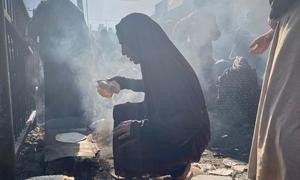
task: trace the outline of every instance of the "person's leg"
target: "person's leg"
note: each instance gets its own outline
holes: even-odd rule
[[[187,177],[189,173],[191,168],[191,164],[189,162],[188,164],[184,164],[178,167],[172,171],[170,173],[171,177],[176,180],[185,180]]]
[[[139,144],[136,139],[130,140],[126,142],[119,141],[117,138],[113,138],[113,144],[114,166],[116,175],[124,176],[127,178],[133,177],[135,175],[134,171],[132,172],[131,172],[137,164],[139,164],[136,159],[136,155],[137,157],[139,153]],[[118,126],[121,122],[128,120],[142,120],[146,118],[146,113],[144,103],[124,103],[126,104],[122,104],[114,106],[113,116],[114,120],[114,127]]]
[[[121,104],[114,106],[113,114],[114,124],[114,128],[122,122],[128,120],[141,120],[145,119],[147,115],[144,102],[140,103],[129,103]]]

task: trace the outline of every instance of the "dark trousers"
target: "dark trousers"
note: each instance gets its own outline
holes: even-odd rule
[[[141,143],[137,139],[127,143],[123,143],[114,138],[113,142],[114,158],[114,162],[115,170],[116,174],[120,176],[124,176],[127,178],[136,177],[143,174],[143,172],[148,170],[142,170],[141,166],[143,166],[143,155],[139,148]],[[127,103],[114,106],[113,116],[114,120],[114,127],[118,126],[121,122],[129,120],[142,120],[147,119],[147,115],[146,108],[144,103]],[[170,175],[173,177],[177,177],[184,173],[187,166],[188,165],[184,163],[184,164],[174,167],[174,169],[167,174],[163,175]],[[125,147],[124,144],[128,144]]]
[[[141,149],[140,148],[140,144],[138,140],[134,139],[125,142],[117,140],[118,138],[113,137],[113,144],[114,166],[116,175],[122,176],[128,178],[135,177],[143,173],[139,171],[140,163],[142,162],[139,157],[142,157]],[[129,120],[142,120],[146,118],[146,109],[144,103],[127,103],[114,106],[113,114],[114,122],[114,128],[118,126],[121,122]]]
[[[144,101],[140,103],[129,103],[121,104],[114,106],[113,115],[114,123],[114,127],[118,126],[121,122],[129,120],[143,120],[147,118],[147,114]]]

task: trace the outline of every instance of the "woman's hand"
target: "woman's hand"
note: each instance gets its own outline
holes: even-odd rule
[[[269,16],[268,21],[268,25],[274,30],[275,30],[278,24],[278,21],[275,20],[270,18]]]
[[[269,47],[272,40],[273,39],[274,31],[272,28],[270,31],[260,36],[251,43],[250,48],[250,52],[254,54],[261,54],[265,52]]]
[[[118,138],[118,140],[125,140],[129,138],[130,136],[131,123],[135,121],[131,120],[127,120],[129,121],[125,121],[121,123],[115,128],[114,127],[113,134],[114,136]]]

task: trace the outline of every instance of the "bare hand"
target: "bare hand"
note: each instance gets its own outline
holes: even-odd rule
[[[118,140],[125,140],[129,138],[130,136],[130,130],[131,124],[133,121],[131,120],[127,120],[129,121],[125,121],[121,123],[115,128],[114,127],[113,134],[114,136],[118,138]]]
[[[273,37],[274,33],[274,31],[273,30],[269,31],[269,32],[265,34],[260,36],[251,43],[250,48],[250,52],[254,54],[261,54],[265,52],[269,47]]]
[[[270,27],[274,30],[277,26],[278,25],[278,21],[275,20],[270,18],[269,16],[268,21],[268,23]]]
[[[97,91],[100,96],[102,92],[102,89],[99,87],[97,87]]]
[[[98,94],[102,96],[107,98],[111,98],[113,96],[113,92],[109,90],[106,90],[100,87],[97,87],[97,90]]]

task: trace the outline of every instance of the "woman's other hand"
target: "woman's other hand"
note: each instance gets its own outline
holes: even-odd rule
[[[278,24],[278,21],[275,20],[270,18],[269,16],[268,21],[268,25],[274,30],[275,30]]]
[[[131,123],[135,121],[131,120],[127,120],[129,121],[125,121],[121,123],[115,128],[114,127],[113,134],[114,136],[118,138],[118,140],[125,140],[129,138],[131,133],[130,134],[131,127]]]
[[[261,54],[265,52],[269,47],[272,40],[273,39],[274,31],[272,28],[270,31],[260,36],[251,43],[250,48],[250,52],[254,54]]]

